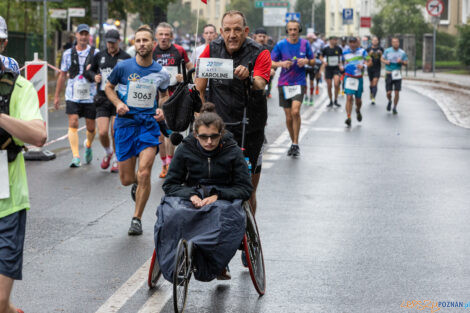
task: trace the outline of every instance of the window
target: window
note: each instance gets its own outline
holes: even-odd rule
[[[450,1],[448,0],[442,0],[442,1],[444,4],[444,9],[440,17],[440,24],[449,24],[450,20]]]

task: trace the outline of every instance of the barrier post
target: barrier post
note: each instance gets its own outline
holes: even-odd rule
[[[48,82],[47,69],[48,65],[46,61],[42,61],[38,60],[38,53],[34,53],[34,60],[25,63],[25,76],[33,85],[38,94],[40,112],[45,123],[48,138],[49,137],[48,122]],[[24,153],[24,158],[27,160],[35,160],[48,161],[56,158],[55,154],[47,150],[36,147],[33,147]]]

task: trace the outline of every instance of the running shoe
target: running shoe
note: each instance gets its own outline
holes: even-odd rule
[[[345,123],[349,128],[351,125],[351,118],[347,118],[345,121]]]
[[[271,93],[270,95],[269,93],[267,96],[268,99],[271,99],[272,97]]]
[[[341,106],[337,101],[336,99],[334,102],[334,105],[337,107],[341,107]]]
[[[292,156],[293,154],[294,145],[291,145],[287,153],[287,156]]]
[[[167,175],[169,167],[169,165],[163,165],[162,168],[162,170],[160,174],[159,175],[160,178],[165,178]]]
[[[81,166],[81,162],[79,157],[74,157],[71,162],[69,166],[69,167],[73,168],[77,168]]]
[[[372,98],[371,101],[371,105],[375,105],[376,103],[375,102],[375,98]]]
[[[393,102],[389,101],[386,109],[388,110],[386,111],[391,111],[391,107],[392,103]]]
[[[111,170],[109,170],[113,173],[118,173],[119,171],[118,163],[116,159],[114,159],[112,163]]]
[[[329,108],[333,107],[333,103],[331,100],[330,102],[327,106],[327,108]]]
[[[293,145],[293,147],[292,156],[296,157],[300,156],[300,149],[298,145]]]
[[[341,90],[341,95],[344,96],[345,96],[345,94],[344,90]]]
[[[393,108],[393,114],[396,115],[398,113],[396,108]]]
[[[24,313],[24,311],[20,309],[16,308],[18,309],[16,309],[17,313]]]
[[[244,250],[242,250],[241,257],[242,264],[246,269],[248,266],[248,262],[246,256],[246,254]]]
[[[221,274],[217,276],[217,280],[230,280],[231,278],[231,277],[228,265],[226,267]]]
[[[137,183],[134,183],[131,188],[131,197],[135,203],[136,197]]]
[[[92,163],[91,162],[93,158],[93,154],[92,149],[90,146],[88,149],[87,144],[87,140],[86,138],[84,142],[85,152],[85,158],[86,164]]]
[[[310,97],[309,105],[312,106],[314,105],[314,98],[312,97]]]
[[[315,90],[315,95],[319,95],[319,89],[317,86]]]
[[[362,120],[362,115],[360,111],[358,110],[357,109],[356,114],[358,122],[361,122]]]
[[[111,160],[113,154],[108,155],[104,156],[101,163],[101,167],[102,169],[106,169],[110,166]]]
[[[133,217],[131,223],[131,225],[128,231],[128,235],[131,236],[135,236],[142,235],[143,231],[142,230],[142,226],[141,221],[139,218],[135,217]]]

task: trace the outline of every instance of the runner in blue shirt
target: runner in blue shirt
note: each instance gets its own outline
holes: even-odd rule
[[[135,37],[136,57],[118,63],[109,76],[105,91],[108,98],[116,107],[117,115],[114,126],[115,134],[116,155],[119,162],[119,171],[121,183],[125,186],[133,185],[131,192],[132,196],[135,201],[135,211],[128,233],[130,235],[142,235],[141,218],[151,190],[151,170],[158,150],[160,129],[157,121],[164,121],[163,112],[158,108],[158,102],[162,105],[168,98],[168,88],[170,80],[170,75],[163,67],[153,60],[152,52],[156,45],[154,33],[149,26],[144,25],[137,30]],[[137,157],[139,158],[137,174],[136,169]],[[115,90],[117,85],[117,94]]]
[[[360,43],[357,37],[351,37],[349,40],[349,44],[350,48],[343,50],[343,59],[345,75],[344,89],[347,96],[346,108],[347,116],[346,123],[349,128],[351,125],[351,116],[353,104],[353,97],[355,98],[357,119],[360,123],[362,120],[362,115],[360,111],[362,104],[362,100],[361,100],[363,89],[363,75],[365,66],[371,66],[372,62],[371,58],[364,49],[360,47]]]
[[[286,26],[287,38],[278,42],[272,51],[271,55],[272,61],[272,67],[275,69],[281,66],[282,70],[278,82],[279,98],[280,106],[284,108],[287,127],[292,141],[292,145],[287,152],[288,156],[300,156],[300,150],[298,144],[301,122],[300,109],[306,90],[306,65],[314,66],[315,62],[314,57],[309,42],[305,39],[300,38],[301,25],[296,21],[289,21]]]
[[[399,48],[399,39],[395,37],[396,38],[392,38],[392,47],[387,48],[384,53],[382,57],[382,61],[385,65],[386,77],[385,81],[386,85],[387,96],[388,100],[387,111],[391,111],[392,101],[392,90],[395,90],[394,103],[393,110],[393,114],[397,114],[397,107],[399,99],[399,93],[401,89],[402,78],[401,73],[401,67],[408,64],[408,59],[407,55],[403,50]]]

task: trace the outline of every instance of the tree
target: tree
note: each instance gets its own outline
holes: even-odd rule
[[[253,31],[257,28],[263,26],[263,9],[254,7],[254,0],[232,0],[228,6],[227,4],[227,10],[238,10],[244,13],[246,17],[248,25],[251,31]]]
[[[194,34],[196,29],[197,19],[197,14],[191,11],[190,3],[182,3],[182,1],[178,1],[173,3],[168,6],[168,22],[172,24],[175,22],[179,23],[177,30],[179,34]],[[202,29],[205,24],[207,24],[206,20],[200,17],[199,24],[198,34],[202,34]]]
[[[312,20],[311,22],[313,0],[297,0],[295,8],[295,12],[301,12],[301,20],[302,24],[305,28],[308,27],[312,27]],[[315,1],[314,10],[314,26],[316,32],[325,33],[325,0]]]
[[[458,57],[465,65],[470,66],[470,25],[463,25],[458,27],[459,34],[458,43]]]

